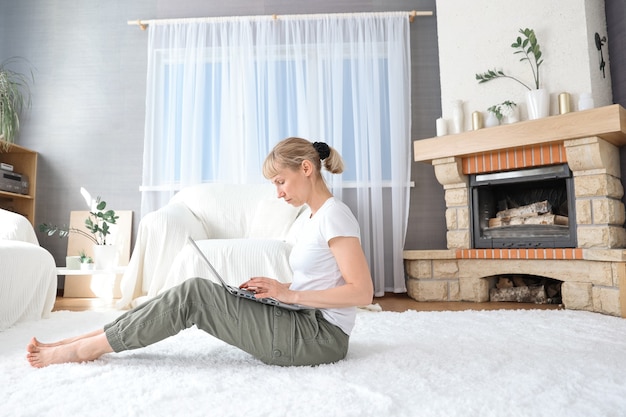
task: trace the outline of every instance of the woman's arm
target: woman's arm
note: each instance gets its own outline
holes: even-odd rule
[[[298,304],[319,308],[335,308],[367,305],[371,303],[373,295],[373,285],[369,268],[358,238],[354,237],[337,237],[329,240],[329,247],[336,260],[345,282],[343,286],[322,290],[295,291],[275,280],[268,278],[256,277],[242,284],[242,288],[254,289],[258,298],[271,297],[287,303]]]

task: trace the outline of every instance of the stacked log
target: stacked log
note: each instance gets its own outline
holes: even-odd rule
[[[503,210],[496,213],[496,217],[488,220],[489,228],[494,228],[506,226],[525,225],[568,225],[568,217],[559,215],[553,214],[551,205],[547,200],[515,208]]]
[[[560,282],[532,276],[519,275],[513,276],[500,276],[496,282],[495,287],[490,290],[490,301],[495,302],[513,302],[543,304],[554,304],[561,303]]]

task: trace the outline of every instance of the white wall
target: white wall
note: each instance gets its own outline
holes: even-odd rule
[[[534,84],[532,73],[527,62],[519,62],[520,57],[511,46],[519,34],[520,27],[534,29],[543,54],[544,62],[540,68],[540,84],[551,93],[551,115],[558,114],[558,95],[562,92],[569,92],[572,97],[572,110],[576,110],[579,94],[586,92],[592,93],[596,107],[612,104],[611,84],[609,70],[608,48],[603,48],[604,59],[607,63],[604,79],[599,68],[599,53],[595,45],[594,36],[597,31],[602,36],[606,36],[606,23],[603,0],[526,0],[522,2],[509,0],[494,1],[490,0],[437,0],[437,16],[443,117],[449,120],[451,116],[451,102],[457,99],[464,100],[465,120],[465,130],[471,129],[471,113],[476,110],[484,112],[492,105],[508,100],[518,103],[522,120],[527,119],[525,100],[526,88],[511,79],[497,79],[479,85],[474,75],[495,68],[517,77],[529,86]]]

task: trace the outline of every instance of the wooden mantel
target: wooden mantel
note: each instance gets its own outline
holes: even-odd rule
[[[626,110],[618,104],[539,119],[525,121],[456,134],[414,141],[414,160],[420,162],[430,162],[435,159],[451,157],[463,157],[479,153],[541,144],[556,143],[568,140],[594,136],[599,137],[619,147],[626,144]]]

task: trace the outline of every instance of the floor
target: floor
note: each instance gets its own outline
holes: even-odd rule
[[[388,293],[383,297],[376,297],[372,303],[379,305],[385,311],[403,312],[408,310],[425,311],[449,311],[472,310],[518,309],[558,309],[559,305],[542,305],[526,303],[504,302],[487,302],[483,303],[465,302],[418,302],[412,299],[405,293],[400,294]],[[97,298],[71,298],[57,297],[53,311],[61,310],[78,311],[105,311],[115,309],[115,300],[108,300]]]

